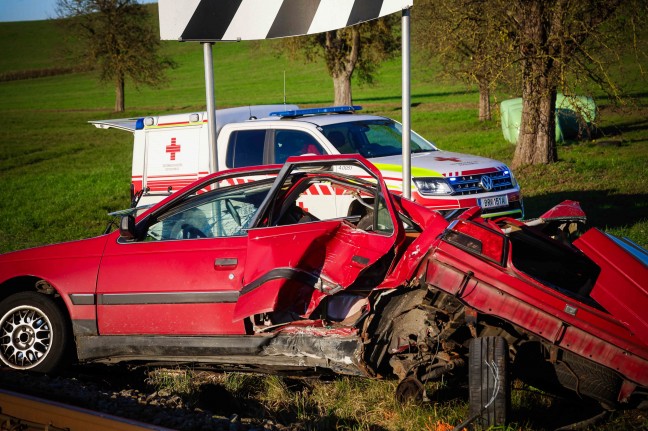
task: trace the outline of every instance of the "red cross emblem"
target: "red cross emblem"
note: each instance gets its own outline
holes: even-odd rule
[[[171,139],[171,144],[166,146],[166,152],[171,154],[170,155],[170,160],[173,161],[175,160],[176,153],[179,153],[181,150],[181,146],[176,143],[176,138],[174,137],[172,138]]]
[[[462,161],[458,158],[454,157],[443,157],[437,156],[439,157],[435,157],[435,160],[440,161],[447,161],[458,162]]]

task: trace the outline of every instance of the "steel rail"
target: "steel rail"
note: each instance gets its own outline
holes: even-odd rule
[[[115,416],[110,414],[90,410],[15,392],[0,389],[0,430],[9,430],[18,429],[28,431],[39,431],[43,430],[58,431],[171,431],[171,429]]]

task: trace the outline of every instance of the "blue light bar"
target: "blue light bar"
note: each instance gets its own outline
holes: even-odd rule
[[[319,108],[300,109],[284,111],[272,112],[269,114],[270,116],[287,117],[296,117],[301,116],[334,113],[352,112],[362,110],[362,106],[355,105],[353,106],[335,106]]]

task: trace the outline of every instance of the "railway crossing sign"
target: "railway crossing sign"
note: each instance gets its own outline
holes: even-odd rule
[[[413,6],[413,0],[183,0],[159,0],[160,32],[161,40],[197,41],[201,42],[251,40],[268,39],[313,34],[343,28],[382,17]]]

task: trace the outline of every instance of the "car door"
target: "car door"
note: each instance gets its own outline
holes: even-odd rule
[[[249,184],[246,191],[229,196],[219,188],[194,196],[187,202],[164,211],[146,226],[146,237],[136,241],[127,241],[122,238],[107,244],[98,277],[97,298],[97,319],[100,334],[161,334],[165,335],[230,334],[242,334],[246,332],[242,322],[234,322],[232,318],[234,308],[242,282],[243,268],[245,264],[247,241],[245,230],[266,190],[256,182]],[[253,192],[256,187],[262,191]]]
[[[372,184],[343,180],[330,173],[316,174],[306,175],[298,181],[290,180],[291,187],[278,187],[287,190],[285,199],[277,198],[273,205],[276,215],[268,215],[268,226],[260,226],[249,231],[244,283],[235,310],[234,319],[241,319],[262,313],[275,312],[291,313],[303,317],[310,315],[324,298],[354,286],[360,288],[365,275],[369,284],[365,288],[374,288],[384,277],[391,264],[392,252],[402,233],[402,228],[398,222],[391,202],[381,179]],[[348,220],[342,215],[330,218],[321,218],[327,206],[336,206],[336,197],[347,194],[372,202],[374,211],[367,216],[375,219],[371,229],[360,229],[357,219]],[[304,208],[304,197],[320,193],[321,202],[308,208]],[[329,188],[328,192],[322,192],[323,188]]]

